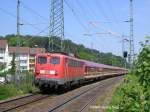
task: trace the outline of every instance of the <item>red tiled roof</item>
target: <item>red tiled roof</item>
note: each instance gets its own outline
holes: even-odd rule
[[[20,48],[14,47],[9,47],[9,53],[16,53],[29,54],[34,55],[38,53],[45,53],[45,48],[36,48],[22,47],[18,47]]]
[[[33,55],[37,54],[38,53],[45,53],[45,48],[30,48],[30,54]]]
[[[9,53],[17,53],[28,54],[29,52],[29,47],[18,47],[20,48],[16,47],[9,47]]]
[[[8,40],[0,40],[0,48],[6,48],[7,44],[8,44],[7,41]]]

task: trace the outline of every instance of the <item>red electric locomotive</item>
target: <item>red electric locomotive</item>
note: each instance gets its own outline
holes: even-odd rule
[[[57,53],[45,53],[43,54],[37,54],[36,57],[35,74],[35,84],[39,86],[41,88],[49,87],[50,88],[56,88],[61,85],[69,86],[71,84],[79,83],[84,77],[84,62],[76,58],[61,54]]]

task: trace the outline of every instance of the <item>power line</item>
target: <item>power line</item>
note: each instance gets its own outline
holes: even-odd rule
[[[0,11],[14,18],[18,17],[17,16],[9,12],[4,9],[0,8]]]
[[[49,29],[50,26],[48,26],[46,27],[40,31],[35,34],[35,36],[39,35]],[[29,38],[31,39],[27,39],[23,42],[31,41],[34,42],[36,40],[31,40],[34,38]]]
[[[25,22],[27,23],[22,25],[28,25],[33,27],[34,29],[39,30],[41,30],[34,35],[39,35],[47,30],[48,30],[49,26],[48,26],[43,29],[42,30],[34,26],[34,24],[29,24],[31,23]],[[11,16],[11,17],[16,19],[17,17],[17,16],[13,14],[2,8],[0,8],[0,11],[10,16]],[[23,42],[25,42],[33,39],[28,39]]]
[[[99,0],[96,0],[95,4],[96,3],[96,5],[100,12],[100,10],[102,15],[107,21],[110,21],[110,19],[103,8]],[[110,12],[112,12],[111,8],[112,8],[111,5],[108,2],[107,4],[109,5],[109,8],[110,8]],[[107,22],[108,25],[110,26],[110,23],[112,23],[112,22]],[[112,14],[115,19],[114,14]],[[116,21],[115,22],[116,22]],[[118,26],[119,26],[119,25]],[[120,27],[119,28],[120,28]]]
[[[74,10],[69,4],[66,0],[64,0],[65,3],[71,11],[74,16],[81,27],[86,31],[88,31],[88,30],[85,26],[81,21]]]
[[[116,25],[117,23],[118,28],[120,28],[120,26],[117,18],[115,14],[112,6],[110,2],[110,0],[106,0],[107,3],[110,10],[108,11],[110,11],[112,16],[115,21]],[[122,22],[123,22],[123,21],[122,20]]]
[[[116,23],[118,22],[118,20],[115,14],[112,6],[110,2],[110,0],[106,0],[107,4],[109,8],[109,12],[110,11],[112,16]]]
[[[89,5],[88,0],[85,2],[89,11],[87,12],[90,12],[92,14],[92,18],[93,16],[96,20],[97,18],[97,13],[96,15],[95,10],[92,10],[94,9],[90,6],[92,5]]]
[[[41,15],[37,12],[28,6],[23,2],[21,0],[21,6],[26,9],[33,14],[37,16],[46,21],[48,21],[48,19]]]
[[[99,10],[99,12],[100,10],[102,15],[108,22],[109,19],[104,10],[102,6],[99,1],[99,0],[97,1],[98,0],[94,0],[96,1],[95,3],[97,7]]]
[[[82,17],[84,18],[85,20],[90,20],[90,17],[92,17],[92,16],[89,16],[89,14],[87,14],[87,12],[85,8],[83,5],[82,2],[80,2],[80,0],[75,0],[75,2],[79,8],[80,8],[78,11],[77,10],[78,8],[75,7],[75,6],[71,6],[75,8],[77,13],[78,12],[79,15],[83,15],[84,14],[85,16]],[[82,9],[80,10],[80,9]],[[79,13],[80,13],[80,14]]]
[[[41,30],[39,28],[32,24],[24,20],[20,19],[20,21],[25,21],[19,24],[25,25],[28,25],[37,30]],[[4,9],[0,8],[0,11],[10,16],[15,19],[17,18],[17,16],[11,13]]]

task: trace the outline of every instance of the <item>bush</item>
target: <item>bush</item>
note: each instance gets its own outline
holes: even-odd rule
[[[38,91],[39,91],[38,88],[35,87],[33,83],[33,78],[34,78],[33,74],[26,72],[25,73],[20,75],[19,78],[19,80],[11,81],[10,80],[9,84],[4,85],[0,85],[0,100],[5,99],[12,97],[21,95],[30,93],[34,93]]]
[[[150,46],[149,41],[146,41],[146,43],[141,45],[143,48],[139,55],[137,60],[135,63],[135,69],[130,73],[128,75],[125,81],[117,90],[114,96],[110,105],[111,107],[114,106],[118,106],[118,109],[110,108],[106,111],[111,112],[150,112]]]

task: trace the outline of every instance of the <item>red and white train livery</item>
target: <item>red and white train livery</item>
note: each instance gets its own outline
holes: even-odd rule
[[[43,88],[47,87],[50,88],[55,88],[59,86],[66,86],[74,84],[79,84],[85,80],[97,79],[98,78],[109,75],[114,75],[123,74],[127,72],[127,70],[123,68],[115,67],[102,64],[100,64],[84,60],[78,59],[74,57],[69,56],[59,53],[44,53],[42,54],[38,54],[36,55],[35,74],[35,83],[38,87]]]

